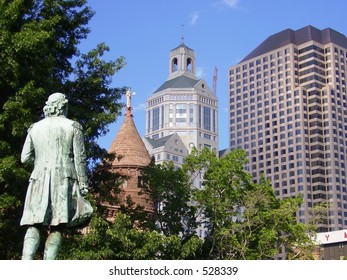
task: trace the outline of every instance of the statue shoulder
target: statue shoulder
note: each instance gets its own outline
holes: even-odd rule
[[[30,132],[32,129],[34,125],[35,124],[31,124],[27,130],[27,132]]]
[[[83,129],[82,125],[78,122],[68,118],[64,117],[65,118],[61,118],[60,124],[62,120],[63,121],[65,126],[73,127],[75,129],[81,130]]]
[[[27,132],[28,134],[36,130],[37,130],[37,127],[38,129],[41,125],[42,120],[39,121],[34,123],[33,123],[28,127]]]
[[[83,131],[83,127],[82,126],[79,122],[75,121],[73,121],[72,126],[76,129]]]

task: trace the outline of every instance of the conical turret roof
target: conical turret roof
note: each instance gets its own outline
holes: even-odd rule
[[[150,156],[135,126],[131,112],[131,107],[127,107],[127,110],[124,121],[119,131],[113,141],[109,149],[109,153],[117,153],[115,154],[122,157],[119,161],[116,157],[112,164],[113,166],[122,167],[136,166],[141,167],[147,166],[150,162]]]

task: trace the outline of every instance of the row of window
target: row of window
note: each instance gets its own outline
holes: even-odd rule
[[[282,180],[287,178],[287,174],[283,171],[291,170],[295,170],[297,171],[288,171],[288,177],[298,176],[304,173],[302,169],[297,170],[298,167],[302,167],[302,162],[298,162],[295,168],[295,163],[291,163],[287,165],[286,164],[279,166],[269,166],[267,169],[264,165],[264,163],[255,164],[251,165],[252,170],[257,170],[262,169],[258,172],[263,172],[267,175],[274,174],[273,180],[280,180],[280,177],[278,173],[281,173],[281,181],[286,182]],[[307,176],[308,182],[315,183],[322,183],[329,182],[328,179],[330,178],[325,178],[322,176],[328,176],[333,174],[332,169],[323,170],[325,169],[312,169],[311,174],[313,177],[311,182]],[[338,171],[340,170],[335,170],[335,175],[341,175],[342,177],[338,176],[335,180],[339,182],[345,183],[346,181],[345,176],[346,174],[344,170]],[[303,182],[300,176],[298,179],[299,183]],[[293,177],[293,184],[295,183],[295,179]],[[315,175],[319,175],[318,177],[314,177]],[[307,171],[306,174],[310,174]]]
[[[191,94],[190,95],[184,94],[178,94],[176,95],[170,95],[169,98],[170,101],[193,101],[195,95]],[[151,107],[157,105],[157,104],[161,104],[164,102],[164,98],[165,97],[161,96],[148,101],[147,102],[147,107]],[[217,106],[217,102],[216,100],[212,100],[208,98],[199,96],[199,101],[204,103],[212,105]]]
[[[171,100],[169,101],[190,101],[194,100],[194,95],[190,95],[180,94],[178,95],[170,95],[169,99]]]
[[[177,163],[182,163],[184,162],[184,158],[179,156],[167,153],[166,154],[166,158],[164,153],[164,158],[169,161],[173,161]],[[159,152],[156,156],[156,161],[161,161],[162,157],[162,154],[160,153]]]
[[[212,99],[202,96],[199,95],[198,100],[200,102],[213,106],[217,106],[217,101],[213,99]]]
[[[248,69],[249,67],[250,69],[252,68],[256,65],[260,65],[261,63],[265,63],[269,61],[272,61],[277,58],[281,58],[285,55],[289,55],[290,51],[289,47],[284,50],[279,50],[276,52],[275,52],[263,57],[262,59],[258,58],[260,59],[253,60],[248,63],[230,70],[229,73],[231,76],[232,74],[241,72],[241,68],[244,71]],[[296,52],[296,48],[294,51]]]
[[[147,107],[150,107],[155,105],[160,104],[164,101],[164,97],[163,96],[159,96],[161,97],[155,98],[147,102]]]
[[[198,116],[198,127],[209,131],[216,132],[217,130],[217,109],[211,108],[207,106],[198,105],[197,108],[193,103],[187,104],[180,103],[175,105],[173,104],[169,104],[169,127],[173,127],[176,126],[180,127],[184,127],[188,125],[191,127],[197,124],[194,122],[195,116],[194,111],[197,110]],[[159,107],[159,106],[147,111],[147,133],[158,130],[163,128],[165,123],[165,105]]]
[[[262,67],[258,67],[256,70],[256,74],[255,75],[255,71],[251,70],[250,72],[246,72],[242,73],[242,80],[243,79],[247,78],[248,74],[249,75],[251,80],[251,77],[253,81],[255,79],[259,79],[262,77],[267,77],[271,76],[272,77],[276,77],[276,74],[280,73],[282,79],[284,73],[284,77],[289,76],[291,75],[290,70],[291,68],[292,70],[292,66],[288,63],[288,65],[287,63],[283,69],[283,66],[278,66],[277,69],[273,67],[268,71],[262,71],[267,69],[269,68],[265,65],[261,68]],[[232,82],[241,80],[241,74],[236,74],[238,75],[230,76],[228,81]],[[295,63],[294,68],[298,68],[298,67],[297,63],[296,65]],[[299,72],[295,72],[296,76]]]
[[[331,63],[325,64],[320,62],[316,60],[311,60],[304,63],[299,64],[299,69],[305,68],[311,65],[315,66],[308,69],[300,72],[301,75],[305,75],[309,73],[317,73],[321,75],[331,75],[333,70],[324,71],[325,68],[331,68]],[[279,74],[275,75],[276,73],[275,69],[271,69],[271,77],[267,80],[265,77],[267,77],[269,72],[265,71],[263,74],[265,84],[268,80],[269,81],[275,82],[277,77],[277,79],[282,79],[283,75],[282,67],[279,67],[278,70]],[[345,78],[345,72],[344,74],[345,67],[340,65],[337,62],[335,66],[336,67],[335,74],[337,75],[336,82],[345,85],[344,76]],[[304,83],[308,82],[313,79],[321,81],[323,85],[318,85],[318,87],[322,87],[325,83],[331,83],[333,78],[329,77],[327,78],[321,77],[316,75],[316,76],[311,75],[310,78],[305,78],[300,80],[300,83]],[[242,75],[238,74],[230,77],[230,89],[234,89],[234,86],[239,87],[241,86],[241,76]],[[256,79],[258,80],[262,78],[262,76],[259,72],[255,77],[250,77],[249,80],[244,78],[248,76],[248,72],[244,72],[242,77],[244,81],[242,81],[244,85],[252,82]],[[290,71],[285,71],[285,76],[290,76]],[[344,80],[340,81],[339,76],[340,72],[343,79]],[[286,64],[286,69],[288,69],[292,66]],[[254,70],[250,70],[250,75],[254,74]],[[286,79],[286,83],[290,83],[290,79]],[[279,86],[283,85],[283,81],[278,81],[280,82]],[[296,70],[294,75],[298,76],[298,72]],[[299,83],[299,80],[295,79],[295,83]],[[313,84],[308,87],[317,86],[316,84]],[[338,70],[339,66],[341,66],[341,71]],[[235,77],[238,82],[234,83]],[[293,66],[297,69],[297,64]],[[322,67],[323,69],[318,68],[318,67]],[[251,87],[255,85],[249,85]],[[258,70],[261,71],[260,67]],[[272,85],[273,87],[276,85]],[[256,85],[259,86],[259,84]]]
[[[282,57],[285,56],[285,61],[289,61],[290,48],[287,48],[283,50],[277,50],[260,58],[250,61],[240,66],[230,69],[229,75],[233,75],[242,71],[246,71],[247,69],[251,69],[258,65],[266,63],[269,61],[274,64],[276,58],[278,59],[277,63],[282,63]],[[293,54],[295,58],[297,54],[301,55],[309,51],[311,51],[309,55],[299,56],[300,60],[306,59],[312,57],[320,59],[324,61],[328,58],[330,58],[330,51],[331,53],[330,47],[324,49],[319,47],[315,45],[311,45],[298,50],[297,48],[293,48]],[[347,52],[343,49],[339,49],[335,47],[334,49],[335,55],[335,59],[338,60],[338,53],[341,59],[347,58]],[[327,54],[326,56],[318,54]]]
[[[278,129],[276,126],[283,124],[287,124],[287,126],[280,126],[279,131],[291,130],[293,128],[297,128],[302,126],[306,128],[315,128],[319,127],[324,129],[316,130],[317,133],[327,135],[331,133],[336,135],[343,136],[342,130],[347,130],[347,116],[343,118],[340,114],[337,119],[335,112],[330,115],[326,114],[322,114],[315,112],[309,115],[310,122],[307,122],[307,114],[302,114],[298,113],[294,115],[290,115],[285,118],[284,110],[278,113],[279,119],[277,117],[277,113],[271,113],[265,109],[266,114],[264,118],[265,124],[262,117],[259,117],[256,122],[255,117],[255,113],[250,113],[250,122],[248,122],[249,116],[238,117],[230,120],[230,131],[239,133],[237,136],[245,135],[256,132],[256,124],[258,122],[257,130],[262,131],[264,127],[267,128],[273,127],[272,133],[278,133]],[[236,110],[237,115],[243,114],[241,110]],[[235,116],[235,111],[229,114],[231,117]],[[244,108],[243,113],[247,113],[248,112],[247,108]],[[258,116],[262,116],[262,111],[258,112]],[[293,120],[298,120],[293,125]],[[273,122],[268,122],[271,118]],[[230,135],[234,138],[236,135]],[[340,121],[337,124],[336,120]],[[251,131],[247,128],[250,127]],[[314,132],[312,129],[310,132]],[[331,131],[329,129],[331,126]]]
[[[262,78],[269,78],[269,72],[270,74],[270,80],[273,81],[277,78],[277,79],[284,79],[282,78],[291,76],[291,72],[289,70],[287,71],[280,71],[276,72],[273,68],[270,72],[266,71],[253,75],[254,74],[254,70],[253,72],[251,71],[249,72],[250,76],[248,81],[248,78],[247,80],[248,72],[244,72],[242,76],[242,83],[244,84],[254,81],[255,79],[258,80]],[[235,75],[237,76],[230,76],[229,78],[229,82],[233,82],[236,81],[241,80],[241,78],[240,74]],[[282,68],[278,68],[278,70],[283,70]],[[277,73],[277,77],[276,76]]]
[[[267,91],[270,89],[275,89],[276,87],[280,87],[286,85],[291,84],[291,78],[282,79],[282,78],[279,79],[274,76],[270,77],[269,79],[265,78],[264,79],[259,75],[256,82],[254,77],[250,77],[249,79],[243,79],[241,84],[241,81],[233,82],[233,78],[230,78],[231,84],[230,82],[229,88],[230,90],[237,89],[237,93],[241,92],[240,90],[242,86],[242,91],[246,91],[249,89],[253,89],[260,86],[264,85],[263,91]],[[313,74],[309,76],[301,79],[295,78],[295,84],[303,84],[307,88],[314,87],[312,86],[319,85],[315,87],[321,88],[325,86],[325,84],[332,84],[333,82],[332,77],[323,77],[319,75],[325,75],[323,70],[316,68],[312,72],[311,69],[303,71],[304,75],[311,73]],[[341,73],[342,80],[338,77],[336,77],[334,82],[344,87],[346,84],[345,78],[345,74]],[[313,80],[317,82],[321,82],[321,84],[305,84]],[[282,74],[278,74],[278,76],[282,76]],[[290,90],[290,87],[285,90]],[[267,86],[265,85],[270,84]]]
[[[284,97],[279,95],[278,100],[275,97],[270,100],[269,96],[263,96],[259,95],[255,100],[255,98],[245,99],[241,102],[241,98],[237,97],[239,100],[235,101],[234,97],[230,98],[230,116],[231,118],[242,113],[242,112],[248,116],[244,119],[249,119],[248,112],[251,112],[251,118],[254,118],[256,115],[256,109],[260,109],[264,106],[264,113],[263,110],[258,110],[257,113],[258,116],[272,112],[279,112],[280,116],[284,114],[284,108],[287,107],[287,114],[292,114],[292,109],[290,107],[296,104],[303,104],[302,109],[303,112],[307,112],[307,99],[302,97],[301,101],[298,97],[292,101],[292,100],[285,99],[288,101],[284,103]],[[321,99],[317,98],[309,99],[309,103],[308,112],[310,112],[310,116],[313,114],[323,114],[323,117],[327,119],[334,118],[342,121],[343,119],[346,123],[346,118],[341,117],[347,115],[347,101],[345,101],[346,97],[344,97],[342,102],[333,98],[323,98]],[[299,106],[295,106],[293,111],[297,112],[300,111]],[[331,114],[323,112],[328,112],[333,108]],[[331,107],[332,104],[335,107]],[[250,106],[249,104],[254,104]]]
[[[293,115],[288,115],[286,118],[283,110],[279,112],[274,111],[270,112],[267,107],[264,110],[265,115],[263,119],[263,110],[257,111],[258,118],[256,122],[256,113],[252,112],[252,114],[240,116],[242,113],[247,114],[249,109],[238,110],[230,113],[231,120],[230,121],[230,132],[243,131],[245,135],[256,132],[255,124],[258,123],[258,131],[263,129],[263,122],[266,129],[267,128],[274,127],[273,133],[277,133],[277,128],[275,126],[288,123],[287,126],[287,130],[300,127],[302,126],[306,128],[323,128],[315,131],[311,130],[310,133],[318,133],[327,135],[331,133],[336,135],[343,136],[342,131],[347,129],[347,116],[343,117],[334,113],[330,114],[320,114],[319,109],[314,107],[313,113],[309,114],[309,118],[310,122],[307,122],[307,114],[297,113]],[[286,126],[281,126],[279,131],[284,131]],[[234,118],[235,114],[241,117]],[[293,120],[298,120],[293,125]],[[270,119],[274,120],[270,124]],[[249,133],[249,126],[251,130]],[[250,119],[250,121],[246,120]]]
[[[263,139],[258,139],[256,134],[250,137],[253,142],[249,143],[249,137],[246,137],[230,141],[230,146],[233,148],[240,147],[241,144],[243,144],[243,148],[247,149],[262,145],[267,144],[273,143],[273,149],[277,148],[279,140],[287,141],[290,146],[294,139],[287,139],[286,134],[281,134],[278,138],[277,136],[269,137]],[[304,148],[312,152],[317,151],[322,151],[326,152],[325,157],[330,159],[331,155],[331,152],[334,151],[342,153],[340,157],[343,161],[344,155],[343,153],[347,153],[347,149],[344,148],[347,146],[347,141],[343,139],[339,139],[334,136],[334,140],[335,146],[328,142],[332,140],[328,137],[324,138],[324,140],[327,145],[317,145],[319,144],[307,146]],[[298,129],[296,132],[296,136],[300,136],[302,135]],[[300,151],[302,148],[298,146],[296,151]],[[266,146],[266,150],[272,149],[268,146]],[[277,152],[274,150],[274,156],[277,156]],[[323,154],[316,157],[323,158]],[[314,159],[315,155],[314,153],[311,159]],[[292,131],[288,135],[292,136]],[[338,158],[338,154],[336,152],[336,158]],[[297,137],[297,142],[300,137]]]

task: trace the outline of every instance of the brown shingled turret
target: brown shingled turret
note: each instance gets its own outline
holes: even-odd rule
[[[137,166],[142,167],[147,166],[150,162],[150,156],[135,126],[131,112],[131,108],[127,108],[127,110],[124,121],[118,133],[112,143],[109,149],[109,152],[115,152],[117,155],[123,157],[119,160],[115,159],[112,165],[120,167]]]
[[[139,205],[144,206],[144,209],[149,212],[153,212],[153,205],[147,194],[140,194],[139,182],[141,174],[141,170],[150,163],[151,159],[149,154],[137,130],[133,120],[132,109],[130,100],[132,95],[131,91],[127,91],[127,102],[125,118],[123,123],[119,131],[113,141],[109,149],[109,153],[116,153],[117,156],[112,163],[112,171],[117,172],[128,177],[121,187],[121,191],[119,195],[120,204],[126,204],[127,197],[130,196],[135,205]],[[109,206],[110,210],[110,219],[114,215],[114,211],[119,207],[116,208]],[[120,159],[116,158],[120,155]]]

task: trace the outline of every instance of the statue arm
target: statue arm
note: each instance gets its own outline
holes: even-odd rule
[[[34,161],[35,155],[34,151],[34,147],[31,136],[30,129],[29,130],[22,150],[21,157],[21,162],[27,164],[32,164]]]
[[[84,136],[83,134],[81,125],[77,123],[74,123],[74,131],[73,146],[74,160],[77,177],[82,194],[83,194],[87,193],[88,189],[88,179],[86,171],[87,170],[86,159],[86,155],[84,141]]]

